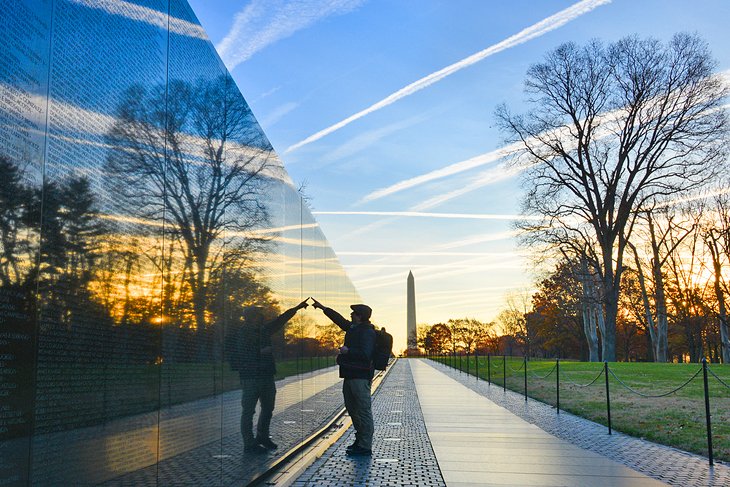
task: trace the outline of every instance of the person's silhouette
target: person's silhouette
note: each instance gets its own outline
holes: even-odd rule
[[[286,311],[272,321],[266,321],[262,308],[253,306],[243,309],[243,323],[232,340],[230,361],[233,369],[238,370],[242,391],[241,431],[245,452],[251,454],[263,454],[278,447],[270,438],[270,425],[275,404],[276,390],[274,379],[276,368],[272,349],[271,336],[283,327],[299,310],[308,306],[307,300]],[[253,417],[257,402],[261,402],[255,437],[253,433]]]

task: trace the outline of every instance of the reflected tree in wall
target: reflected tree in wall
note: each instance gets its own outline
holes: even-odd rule
[[[96,196],[87,177],[69,174],[39,183],[29,178],[21,164],[3,155],[0,159],[0,290],[18,297],[14,301],[28,317],[39,313],[41,340],[46,337],[74,352],[73,361],[78,362],[101,359],[99,347],[86,347],[85,340],[108,333],[113,323],[110,306],[97,292],[100,273],[100,263],[104,257],[103,242],[109,236],[108,229],[99,217]],[[39,356],[44,360],[53,360],[44,349]]]
[[[179,80],[152,89],[136,86],[127,90],[118,108],[117,120],[107,137],[113,148],[108,155],[107,168],[114,188],[122,199],[120,211],[148,221],[165,222],[165,231],[173,237],[182,256],[182,264],[172,263],[168,275],[181,274],[188,289],[194,326],[201,333],[209,325],[207,316],[212,301],[211,276],[222,276],[224,268],[240,269],[250,263],[254,252],[266,250],[267,240],[251,232],[268,223],[269,215],[262,201],[268,181],[264,174],[269,167],[272,149],[248,107],[228,75],[190,83]]]
[[[344,338],[344,332],[336,325],[332,323],[324,323],[316,325],[316,335],[320,348],[325,352],[335,352],[343,342]]]
[[[6,288],[13,287],[20,288],[28,285],[29,266],[32,261],[33,245],[28,232],[30,205],[33,190],[24,183],[22,170],[8,156],[0,156],[0,286]]]
[[[72,333],[76,327],[89,325],[92,321],[109,323],[109,315],[91,290],[90,285],[95,279],[101,252],[102,237],[109,231],[98,217],[99,211],[88,179],[84,177],[70,176],[60,181],[45,181],[41,188],[36,191],[33,200],[33,212],[31,221],[40,223],[40,249],[37,268],[40,294],[44,309],[44,323],[62,326]],[[96,318],[90,321],[90,315]]]

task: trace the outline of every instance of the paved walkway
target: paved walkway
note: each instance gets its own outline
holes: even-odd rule
[[[607,436],[605,427],[566,413],[556,414],[552,407],[532,400],[525,402],[523,396],[487,384],[443,365],[424,360],[398,360],[374,398],[376,428],[372,459],[350,459],[343,450],[352,440],[350,430],[293,484],[298,487],[323,486],[389,486],[444,485],[460,487],[504,485],[537,486],[645,486],[666,484],[680,486],[730,486],[730,467],[720,464],[709,468],[706,458],[616,433]]]
[[[631,486],[639,487],[660,486],[664,484],[598,454],[575,446],[545,432],[439,371],[427,362],[411,359],[410,364],[429,436],[445,481],[449,487],[484,486]]]
[[[428,362],[453,379],[459,381],[499,405],[549,433],[582,448],[598,453],[606,457],[671,485],[679,487],[698,486],[730,486],[730,465],[717,462],[714,467],[710,467],[706,457],[650,442],[615,431],[608,436],[606,427],[565,412],[558,415],[552,406],[533,400],[525,402],[523,395],[509,391],[504,392],[501,386],[491,386],[487,383],[445,365]]]

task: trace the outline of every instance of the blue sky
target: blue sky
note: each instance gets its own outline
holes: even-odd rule
[[[729,1],[615,0],[553,1],[381,0],[189,0],[193,8],[295,182],[305,183],[317,220],[365,302],[374,307],[374,321],[390,326],[399,344],[405,344],[406,278],[411,269],[416,280],[418,322],[431,324],[451,318],[468,317],[492,321],[510,295],[529,292],[535,275],[526,249],[518,248],[511,229],[512,215],[517,215],[522,191],[519,176],[504,170],[500,156],[501,136],[494,123],[494,108],[502,102],[521,112],[523,97],[522,84],[527,68],[560,43],[571,41],[581,44],[595,37],[609,42],[631,34],[667,39],[679,31],[697,32],[707,40],[718,63],[718,71],[730,70],[730,53],[727,23],[730,13]]]

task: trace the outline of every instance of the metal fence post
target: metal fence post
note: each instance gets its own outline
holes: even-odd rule
[[[491,385],[491,363],[490,354],[488,354],[487,357],[487,362],[488,374],[487,372],[488,378],[488,384]]]
[[[506,355],[503,355],[503,391],[507,392],[506,391]]]
[[[468,376],[470,373],[470,355],[468,350],[467,349],[466,358],[466,372]]]
[[[528,399],[527,392],[527,359],[526,355],[524,356],[523,357],[524,377],[524,397],[526,403]]]
[[[561,413],[560,412],[560,375],[559,362],[559,358],[556,358],[556,400],[557,414]]]
[[[708,448],[709,464],[714,466],[713,449],[712,441],[711,420],[708,383],[707,370],[707,362],[705,357],[702,358],[703,377],[704,387],[705,409],[706,416],[707,436]]]
[[[478,352],[476,349],[474,354],[475,362],[475,373],[477,381],[479,380],[479,361]]]
[[[462,353],[459,353],[459,371],[462,372]]]
[[[608,362],[604,360],[604,370],[605,380],[606,394],[607,408],[608,430],[608,434],[611,435],[612,433],[611,417],[610,402],[609,384],[608,371]]]

